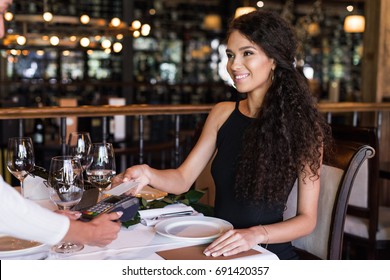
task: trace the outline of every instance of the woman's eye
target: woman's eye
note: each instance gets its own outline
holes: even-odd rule
[[[233,57],[233,54],[229,53],[227,53],[227,58],[229,59]]]
[[[248,56],[253,54],[253,53],[249,51],[245,51],[244,54],[244,56]]]

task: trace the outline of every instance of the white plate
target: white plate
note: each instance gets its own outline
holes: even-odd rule
[[[148,186],[143,187],[141,191],[135,196],[140,197],[141,197],[148,201],[149,202],[154,200],[158,200],[163,199],[166,195],[167,197],[167,193],[156,189],[151,187],[147,185]]]
[[[25,254],[37,252],[41,249],[47,245],[37,242],[33,241],[29,241],[9,236],[1,235],[0,238],[0,257],[7,257],[23,255]]]
[[[173,218],[163,221],[159,222],[155,227],[156,231],[160,234],[167,237],[179,239],[192,241],[201,240],[212,240],[223,234],[225,232],[233,228],[232,224],[224,220],[216,218],[203,216],[188,216],[182,217]]]

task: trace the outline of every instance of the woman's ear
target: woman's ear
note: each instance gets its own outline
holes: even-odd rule
[[[272,71],[274,71],[276,67],[276,63],[274,59],[272,59],[272,66],[271,67]]]

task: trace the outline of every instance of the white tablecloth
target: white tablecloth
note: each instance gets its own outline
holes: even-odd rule
[[[67,255],[55,253],[51,253],[47,259],[86,259],[90,260],[105,259],[136,259],[140,260],[163,259],[155,253],[158,251],[200,244],[203,242],[183,241],[162,236],[155,232],[154,227],[148,227],[141,224],[137,224],[128,228],[123,228],[120,232],[117,239],[107,246],[103,248],[87,246],[79,252]],[[257,245],[255,249],[261,251],[263,254],[257,254],[245,258],[266,259],[268,260],[277,259],[276,255]]]
[[[81,251],[70,254],[61,254],[53,252],[49,247],[39,248],[36,253],[33,249],[26,254],[19,254],[15,256],[10,255],[5,257],[1,257],[1,259],[68,259],[75,260],[82,259],[87,260],[118,259],[154,260],[163,259],[155,252],[171,249],[190,246],[203,243],[206,241],[194,241],[182,240],[163,236],[157,233],[153,227],[149,227],[142,224],[137,224],[128,228],[122,227],[117,239],[107,246],[102,248],[100,247],[86,246]],[[276,255],[265,249],[258,245],[254,249],[263,253],[244,257],[248,259],[254,259],[273,260],[278,259]],[[36,201],[44,207],[54,210],[56,208],[54,204],[47,200]]]

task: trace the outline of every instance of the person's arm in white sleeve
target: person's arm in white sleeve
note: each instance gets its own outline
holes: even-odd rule
[[[4,182],[0,176],[0,233],[1,233],[28,240],[32,240],[51,245],[53,245],[61,241],[69,230],[70,222],[69,218],[63,215],[60,215],[42,207],[35,203],[24,198],[15,190],[10,186]]]
[[[121,212],[115,212],[104,214],[89,222],[83,222],[75,220],[75,217],[69,218],[42,207],[35,203],[24,198],[15,190],[3,181],[0,175],[0,233],[5,234],[23,239],[32,240],[51,245],[58,243],[62,240],[72,242],[76,242],[93,246],[104,246],[110,243],[116,238],[121,226],[118,220],[123,213]]]

